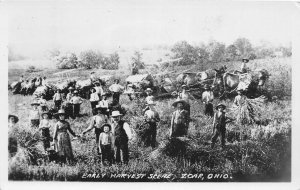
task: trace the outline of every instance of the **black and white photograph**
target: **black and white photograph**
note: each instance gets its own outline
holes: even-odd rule
[[[294,17],[300,9],[300,3],[287,1],[229,1],[171,0],[159,1],[117,0],[101,1],[0,1],[0,6],[6,10],[7,20],[7,41],[8,77],[6,86],[8,97],[8,146],[0,152],[8,152],[7,176],[8,182],[26,181],[110,182],[213,182],[283,182],[292,183],[292,156],[294,152],[292,142],[292,123],[292,78]]]

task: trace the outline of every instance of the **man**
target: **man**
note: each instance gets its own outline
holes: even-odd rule
[[[181,137],[187,135],[188,128],[189,122],[189,117],[188,113],[184,108],[184,107],[186,103],[184,100],[177,99],[172,105],[174,108],[175,106],[177,110],[172,114],[171,125],[170,136],[173,137]]]
[[[214,112],[213,109],[213,104],[212,104],[214,97],[213,93],[208,85],[205,85],[204,90],[205,90],[202,95],[202,101],[205,105],[204,114],[209,116],[212,117],[213,117]]]
[[[112,114],[112,132],[115,141],[114,144],[116,163],[121,163],[121,159],[123,162],[124,164],[128,164],[129,159],[128,144],[128,139],[129,141],[132,137],[132,136],[129,124],[123,120],[121,119],[122,113],[121,115],[119,111],[113,111]],[[120,154],[122,150],[122,159]]]
[[[92,84],[96,79],[95,72],[91,72],[90,75],[90,79]]]
[[[154,98],[153,94],[152,96],[152,92],[153,92],[151,88],[147,88],[145,91],[147,95],[147,97],[145,99],[146,106],[143,110],[143,114],[144,113],[148,110],[149,110],[149,106],[146,105],[150,102],[153,102]]]
[[[178,95],[178,98],[184,100],[186,104],[185,105],[184,109],[188,112],[189,118],[190,116],[190,101],[189,101],[190,99],[195,100],[195,99],[191,94],[186,91],[188,87],[186,86],[188,85],[182,85],[182,93],[181,91]]]
[[[82,98],[78,96],[78,92],[76,89],[74,92],[74,96],[71,98],[70,103],[73,104],[73,118],[79,117],[80,109],[80,105],[82,104],[83,100]]]
[[[98,105],[97,104],[95,109],[94,107],[94,112],[97,112],[97,115],[93,116],[92,117],[90,125],[87,129],[82,132],[82,135],[86,134],[86,133],[94,128],[95,129],[96,141],[97,152],[98,156],[100,154],[99,147],[99,137],[101,132],[103,132],[102,126],[106,123],[107,123],[107,119],[104,114],[103,109]]]
[[[246,65],[247,62],[248,64],[249,60],[250,59],[244,58],[242,59],[241,72],[243,73],[247,73],[247,69],[248,69]]]
[[[102,99],[98,104],[101,108],[101,109],[105,110],[105,114],[108,118],[109,116],[109,110],[110,112],[109,107],[109,103],[107,99],[107,94],[105,93],[102,94]]]
[[[155,148],[156,140],[157,128],[157,124],[160,120],[159,114],[158,113],[155,109],[154,106],[156,105],[153,101],[149,101],[147,104],[149,108],[150,109],[146,111],[144,115],[146,123],[149,124],[149,129],[146,140],[148,146],[148,142],[150,144],[152,148]]]
[[[124,87],[119,84],[119,80],[117,79],[114,80],[114,84],[112,84],[109,88],[109,90],[113,93],[112,98],[113,96],[113,105],[115,105],[119,104],[119,100],[121,92],[124,90]]]

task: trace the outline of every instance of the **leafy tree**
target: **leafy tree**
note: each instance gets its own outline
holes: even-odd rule
[[[134,55],[131,59],[132,61],[132,65],[135,65],[133,64],[137,65],[138,69],[143,69],[145,68],[145,64],[142,60],[142,53],[138,51],[135,51]]]
[[[185,41],[182,41],[177,43],[172,47],[171,51],[175,54],[173,58],[184,58],[178,63],[181,65],[186,65],[195,64],[199,59],[199,54],[201,50],[202,49],[197,49],[193,47],[193,46],[189,44]]]
[[[237,46],[238,54],[238,55],[242,57],[247,56],[249,56],[253,51],[252,45],[248,39],[244,38],[238,38],[233,44],[236,48]]]
[[[119,57],[118,53],[115,52],[115,53],[109,55],[109,57],[104,57],[104,60],[102,64],[102,69],[115,70],[119,68]]]
[[[211,41],[207,46],[207,50],[209,54],[209,60],[212,62],[219,62],[224,60],[225,54],[225,44],[214,41]]]
[[[225,57],[226,61],[231,61],[236,59],[238,55],[238,50],[236,46],[232,44],[233,45],[228,45],[230,46],[226,47],[225,52]]]
[[[81,60],[78,65],[80,67],[87,68],[85,69],[99,68],[102,64],[104,59],[103,55],[99,52],[93,51],[94,50],[89,50],[81,53],[80,56]]]

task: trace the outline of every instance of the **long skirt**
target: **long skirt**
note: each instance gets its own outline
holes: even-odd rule
[[[71,142],[69,135],[67,132],[59,132],[57,138],[57,143],[56,150],[59,156],[65,160],[73,160],[73,158],[74,158],[72,149]]]
[[[178,124],[174,123],[174,128],[173,128],[171,137],[181,137],[187,135],[188,128],[189,127],[183,124]]]
[[[212,103],[208,103],[204,105],[206,106],[205,107],[204,114],[209,116],[212,117],[213,117],[214,113],[213,108],[213,104]]]
[[[42,139],[43,145],[45,152],[49,147],[50,149],[50,133],[49,128],[45,128],[47,129],[42,129]]]

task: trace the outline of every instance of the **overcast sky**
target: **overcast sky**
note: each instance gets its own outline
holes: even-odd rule
[[[76,49],[99,48],[99,49],[125,47],[130,46],[139,47],[156,44],[167,44],[171,45],[181,40],[185,40],[191,43],[207,42],[212,39],[223,42],[227,45],[239,37],[246,37],[254,44],[259,44],[261,40],[269,41],[275,44],[281,44],[285,45],[292,41],[292,16],[296,9],[294,2],[246,2],[226,1],[166,0],[162,1],[156,0],[147,1],[133,0],[114,0],[106,1],[66,1],[62,2],[56,1],[45,1],[39,2],[35,1],[15,2],[6,3],[9,21],[9,45],[27,55],[32,55],[54,47],[66,49]]]

